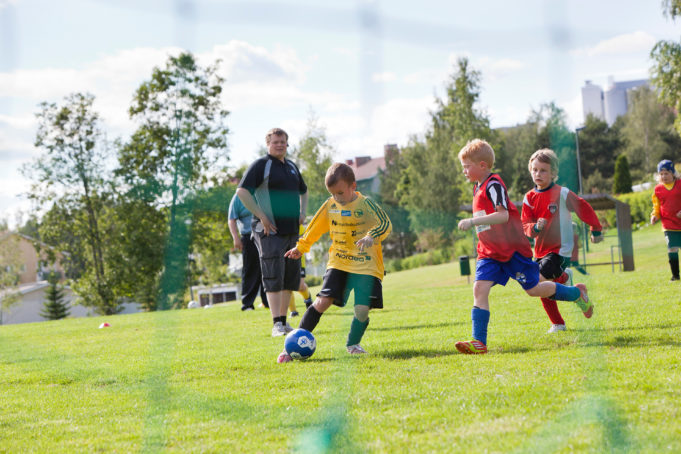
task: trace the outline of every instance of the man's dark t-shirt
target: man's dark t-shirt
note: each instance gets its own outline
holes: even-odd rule
[[[271,210],[273,221],[279,234],[297,234],[299,229],[300,203],[300,195],[307,193],[307,187],[297,166],[291,161],[287,159],[283,162],[273,157],[268,154],[252,163],[243,176],[238,187],[246,189],[255,196],[261,209],[267,213]],[[271,162],[267,186],[256,196],[255,191],[263,184],[267,162]],[[269,201],[269,207],[258,198],[264,195]]]

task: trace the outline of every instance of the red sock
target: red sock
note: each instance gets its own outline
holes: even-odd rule
[[[558,309],[557,301],[551,299],[545,298],[540,298],[543,305],[544,309],[552,323],[553,324],[557,324],[564,325],[565,323]]]
[[[563,271],[562,275],[555,279],[553,281],[561,284],[565,284],[569,279],[568,274],[564,272]]]

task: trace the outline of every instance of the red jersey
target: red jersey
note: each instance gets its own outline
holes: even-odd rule
[[[662,226],[664,230],[670,230],[677,231],[681,230],[681,218],[677,218],[677,214],[681,209],[681,183],[676,179],[671,189],[667,189],[664,184],[659,184],[655,187],[653,197],[653,204],[655,208],[659,207],[659,214],[658,216],[661,220]],[[657,197],[657,204],[655,199]]]
[[[528,192],[524,198],[521,218],[525,235],[535,238],[535,256],[540,259],[550,253],[555,253],[565,257],[571,257],[575,243],[572,222],[571,212],[575,212],[580,219],[591,227],[592,231],[601,231],[602,227],[594,210],[587,202],[565,187],[552,183],[548,188],[541,190],[536,188]],[[545,218],[547,223],[541,232],[535,232],[534,227],[539,218]]]
[[[473,210],[473,217],[478,217],[496,213],[496,206],[502,206],[508,211],[509,217],[507,223],[492,225],[476,225],[475,229],[479,240],[477,247],[478,259],[488,258],[503,262],[508,262],[516,251],[527,258],[532,258],[532,251],[528,240],[523,233],[519,213],[516,207],[509,199],[505,184],[497,174],[491,173],[483,183],[474,187]]]

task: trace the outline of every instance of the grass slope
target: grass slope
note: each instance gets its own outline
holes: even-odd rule
[[[242,313],[237,303],[204,309],[0,326],[0,452],[323,452],[637,452],[681,452],[681,435],[679,283],[670,283],[664,241],[658,226],[634,233],[636,272],[611,272],[610,266],[594,268],[589,276],[575,275],[588,285],[596,306],[595,316],[588,321],[572,303],[560,303],[569,331],[550,335],[545,333],[550,324],[538,300],[526,296],[515,282],[492,290],[488,356],[474,357],[455,353],[453,342],[469,338],[473,287],[458,273],[458,264],[448,264],[387,275],[384,284],[385,310],[374,312],[362,345],[371,353],[364,357],[350,357],[343,350],[352,313],[350,308],[329,310],[315,332],[319,347],[311,360],[280,365],[274,363],[284,341],[270,337],[270,317],[264,309]],[[611,239],[592,248],[591,261],[609,260]],[[96,329],[105,320],[113,326],[107,329]]]

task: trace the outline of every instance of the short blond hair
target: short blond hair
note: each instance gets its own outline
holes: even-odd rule
[[[288,141],[288,135],[283,129],[279,128],[271,128],[267,133],[265,139],[266,137],[266,145],[269,145],[271,141],[272,136],[277,135],[277,136],[281,136],[283,135],[286,139],[287,143]]]
[[[489,143],[481,139],[474,139],[470,141],[459,151],[458,156],[459,160],[467,159],[476,162],[476,163],[482,161],[488,164],[490,169],[494,166],[495,158],[495,154],[493,149]]]
[[[343,163],[334,163],[328,168],[325,178],[325,184],[327,188],[329,188],[336,185],[339,181],[343,181],[350,185],[356,181],[354,172],[352,168],[348,165]]]
[[[532,168],[532,162],[535,160],[545,164],[550,164],[550,168],[552,173],[552,181],[556,181],[558,177],[559,161],[557,156],[553,150],[547,148],[543,148],[536,151],[532,154],[528,162],[528,169],[531,174]]]

